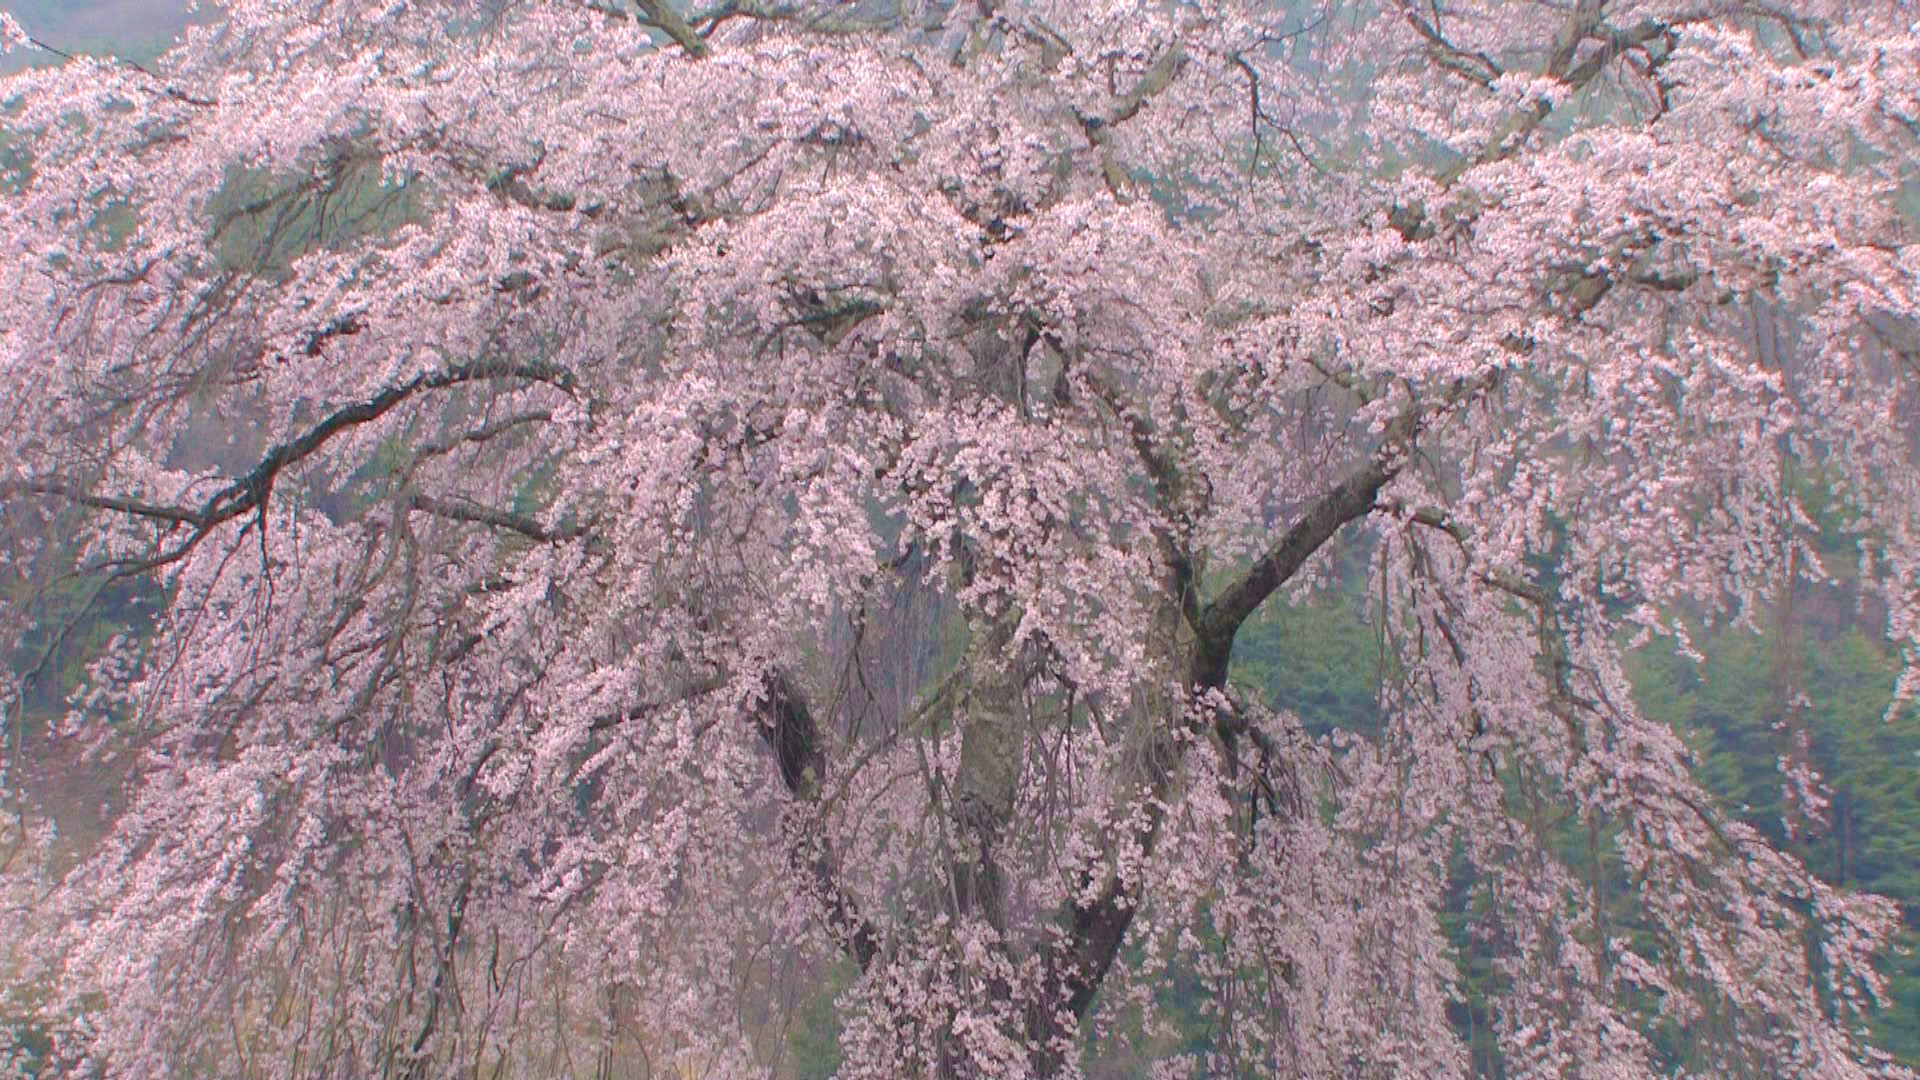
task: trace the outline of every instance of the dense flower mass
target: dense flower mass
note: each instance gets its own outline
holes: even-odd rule
[[[1920,32],[1896,0],[1165,0],[731,0],[696,10],[669,0],[234,0],[152,69],[83,58],[0,83],[0,487],[11,596],[135,591],[152,609],[96,657],[51,742],[84,747],[126,792],[82,859],[24,817],[6,981],[37,1067],[130,1076],[764,1076],[779,1072],[798,983],[836,971],[843,1078],[1082,1076],[1092,1044],[1164,1055],[1155,1076],[1463,1076],[1471,1066],[1452,1006],[1463,948],[1490,959],[1506,1076],[1669,1076],[1674,1039],[1711,1020],[1714,1076],[1900,1075],[1858,1036],[1897,911],[1826,885],[1712,805],[1675,734],[1636,711],[1622,650],[1689,647],[1682,616],[1739,621],[1796,577],[1821,577],[1816,529],[1846,529],[1920,690],[1920,256],[1909,219],[1920,117]],[[1363,573],[1383,656],[1379,730],[1334,732],[1235,685],[1234,639],[1251,616]],[[0,646],[24,656],[50,632],[27,599],[0,610]],[[1205,1040],[1164,1038],[1167,981],[1191,988]],[[1477,913],[1467,942],[1441,924],[1464,890]]]

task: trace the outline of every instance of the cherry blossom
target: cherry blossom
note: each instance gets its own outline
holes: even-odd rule
[[[1677,736],[1636,709],[1623,652],[1688,646],[1686,617],[1747,621],[1796,576],[1819,579],[1815,516],[1783,465],[1822,476],[1907,665],[1895,708],[1920,687],[1920,257],[1905,216],[1920,121],[1920,35],[1894,0],[1712,0],[865,3],[235,0],[151,69],[91,58],[11,76],[0,90],[10,166],[0,210],[0,509],[17,581],[142,589],[157,612],[96,657],[52,743],[107,764],[126,794],[102,840],[74,856],[26,812],[8,983],[56,1065],[117,1075],[777,1075],[798,993],[839,969],[842,1077],[1078,1077],[1089,1038],[1161,1046],[1160,980],[1196,985],[1211,1049],[1157,1064],[1156,1075],[1465,1076],[1471,1062],[1452,1021],[1462,950],[1439,917],[1460,887],[1482,906],[1470,942],[1498,968],[1497,1034],[1509,1076],[1670,1076],[1660,1033],[1713,1018],[1717,1075],[1908,1076],[1859,1036],[1898,911],[1826,885],[1712,804]],[[1379,732],[1335,731],[1235,682],[1234,639],[1251,618],[1340,584],[1339,553],[1363,558],[1383,653]],[[0,617],[8,649],[28,639],[38,607]]]

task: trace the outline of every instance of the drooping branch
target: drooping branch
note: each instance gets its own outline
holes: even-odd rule
[[[123,57],[113,57],[113,64],[144,76],[149,82],[146,88],[178,102],[199,108],[211,108],[218,104],[215,100],[202,94],[196,94],[170,82],[152,69],[134,60]],[[15,43],[46,52],[66,62],[76,62],[79,58],[74,54],[50,44],[36,36],[28,34],[8,16],[8,27],[16,33],[8,35],[15,40],[7,44]]]
[[[1593,751],[1583,717],[1597,717],[1611,733],[1616,725],[1606,712],[1613,707],[1603,692],[1591,697],[1576,692],[1572,679],[1576,669],[1568,648],[1573,636],[1563,619],[1562,606],[1550,590],[1508,570],[1482,566],[1471,576],[1479,585],[1514,599],[1534,625],[1538,651],[1536,662],[1549,693],[1548,714],[1557,717],[1566,729],[1569,749],[1580,758],[1590,758]],[[1474,560],[1474,536],[1460,520],[1439,507],[1392,507],[1409,522],[1446,535],[1470,561]],[[1741,846],[1723,830],[1720,819],[1701,801],[1683,790],[1664,789],[1660,793],[1688,811],[1712,841],[1717,854],[1733,855]],[[1637,793],[1646,782],[1643,775],[1627,778],[1623,786]]]

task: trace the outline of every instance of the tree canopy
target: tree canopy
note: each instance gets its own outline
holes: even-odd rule
[[[1851,543],[1857,582],[1906,658],[1896,702],[1920,689],[1920,262],[1907,216],[1920,123],[1920,35],[1896,0],[821,2],[236,0],[153,66],[83,58],[1,82],[0,443],[10,651],[48,650],[45,611],[134,593],[149,609],[95,657],[55,732],[122,776],[104,837],[75,856],[24,808],[11,879],[14,990],[44,1068],[217,1076],[761,1076],[779,1068],[795,983],[837,966],[841,1077],[1082,1076],[1089,1042],[1165,1045],[1159,984],[1179,979],[1207,1036],[1155,1065],[1155,1076],[1446,1076],[1475,1068],[1457,1020],[1464,906],[1504,1076],[1669,1076],[1673,1031],[1714,1032],[1696,1066],[1719,1076],[1910,1076],[1862,1038],[1898,910],[1825,882],[1707,795],[1680,735],[1635,706],[1628,650],[1694,651],[1688,625],[1750,621]],[[1368,723],[1327,728],[1236,683],[1235,642],[1252,619],[1342,578],[1362,574],[1381,680]],[[1817,784],[1787,755],[1787,793],[1817,813]],[[6,688],[19,720],[37,674]]]

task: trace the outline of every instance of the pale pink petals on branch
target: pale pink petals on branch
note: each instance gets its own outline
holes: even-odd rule
[[[636,1059],[660,1075],[776,1074],[806,996],[833,994],[844,1078],[1083,1076],[1085,1043],[1157,1055],[1204,1026],[1206,1050],[1155,1063],[1154,1075],[1464,1076],[1483,1065],[1455,1022],[1471,961],[1508,1076],[1669,1076],[1668,1028],[1730,1016],[1714,1070],[1906,1076],[1856,1036],[1885,987],[1874,958],[1900,926],[1890,903],[1830,888],[1711,803],[1678,736],[1636,709],[1622,649],[1690,646],[1689,624],[1753,621],[1796,580],[1826,581],[1815,532],[1837,516],[1907,665],[1892,708],[1920,688],[1920,262],[1896,198],[1914,168],[1920,49],[1899,4],[1630,2],[1409,4],[1103,3],[724,5],[691,22],[677,3],[373,4],[238,0],[152,69],[81,60],[7,82],[8,187],[0,209],[0,510],[23,581],[116,580],[156,609],[91,658],[60,737],[122,773],[126,799],[87,858],[54,874],[53,841],[37,833],[16,994],[69,1068],[232,1075],[569,1074]],[[1233,647],[1247,620],[1362,578],[1379,682],[1374,727],[1330,731],[1308,702],[1260,702]],[[1785,767],[1803,816],[1820,811],[1821,780],[1798,758]],[[26,609],[0,613],[7,652],[30,635]]]

